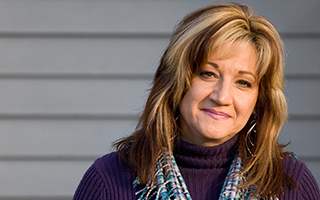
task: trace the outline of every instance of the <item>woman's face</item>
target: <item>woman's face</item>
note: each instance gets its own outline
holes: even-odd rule
[[[190,143],[203,146],[213,146],[218,145],[228,140],[238,133],[245,125],[253,111],[257,100],[259,89],[258,79],[256,69],[256,55],[253,47],[249,44],[240,43],[240,44],[223,45],[222,55],[218,55],[224,59],[216,59],[216,55],[212,54],[200,72],[193,78],[191,86],[182,99],[180,106],[180,125],[182,133],[181,138]],[[234,54],[234,49],[239,49]],[[227,57],[230,53],[232,56]]]

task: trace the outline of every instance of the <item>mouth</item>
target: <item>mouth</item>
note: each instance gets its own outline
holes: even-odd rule
[[[213,110],[215,109],[210,109],[204,108],[206,109],[202,109],[203,112],[210,117],[217,120],[226,120],[232,117],[228,114],[224,112]]]

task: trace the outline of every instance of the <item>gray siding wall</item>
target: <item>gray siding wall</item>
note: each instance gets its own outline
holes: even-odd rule
[[[0,161],[0,199],[70,199],[74,192],[83,174],[95,159],[111,151],[110,143],[118,138],[131,133],[147,96],[153,74],[175,24],[189,11],[214,1],[198,1],[180,0],[170,1],[134,0],[128,1],[120,0],[74,0],[0,0]],[[305,161],[320,184],[320,108],[318,104],[320,96],[320,12],[320,2],[316,0],[303,1],[295,0],[244,1],[238,2],[250,5],[273,22],[283,36],[287,48],[286,89],[290,112],[290,119],[282,131],[281,141],[292,143],[287,149],[296,153],[301,160]]]

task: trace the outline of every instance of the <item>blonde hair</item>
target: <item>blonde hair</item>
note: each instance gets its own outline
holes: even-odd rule
[[[174,147],[174,138],[179,132],[179,124],[175,119],[179,113],[179,105],[185,93],[191,87],[191,81],[195,74],[203,65],[211,53],[216,52],[226,43],[243,42],[251,44],[256,51],[259,86],[259,94],[255,109],[257,116],[257,133],[251,137],[255,145],[250,151],[257,156],[246,156],[246,151],[244,131],[240,132],[239,143],[239,150],[244,162],[244,168],[243,173],[247,173],[247,182],[241,187],[245,187],[259,183],[256,191],[262,197],[280,195],[288,182],[292,182],[284,172],[282,166],[282,158],[287,154],[282,151],[283,147],[277,141],[279,133],[287,118],[287,104],[283,93],[284,85],[284,71],[283,46],[280,36],[274,27],[267,19],[254,13],[252,9],[246,6],[235,4],[217,4],[205,7],[188,14],[178,25],[171,37],[170,42],[163,55],[153,80],[153,84],[143,112],[135,132],[126,138],[119,140],[115,145],[121,156],[128,161],[135,170],[142,184],[146,183],[152,178],[157,157],[165,148],[172,152]],[[249,122],[243,130],[248,130]]]

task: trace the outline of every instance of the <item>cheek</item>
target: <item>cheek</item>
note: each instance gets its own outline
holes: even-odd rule
[[[197,102],[198,102],[201,97],[201,89],[194,84],[191,88],[187,91],[182,99],[181,104],[185,104],[190,106],[191,105],[196,103]]]
[[[240,98],[237,98],[236,105],[237,103],[236,109],[237,107],[238,112],[241,112],[241,115],[245,117],[247,117],[251,115],[255,107],[257,100],[257,92],[253,92],[255,93],[245,95]]]
[[[182,113],[186,113],[190,112],[191,108],[194,103],[195,99],[194,98],[194,94],[193,96],[192,91],[188,90],[182,99],[180,105],[180,112]]]
[[[185,94],[181,101],[179,108],[180,108],[180,112],[181,114],[190,115],[194,114],[199,106],[199,105],[204,98],[202,97],[204,96],[202,91],[201,88],[197,87],[196,88],[194,84]]]
[[[257,102],[257,96],[249,100],[248,107],[249,112],[250,110],[250,115],[253,113]]]

